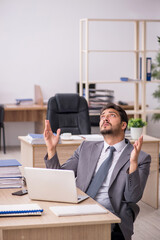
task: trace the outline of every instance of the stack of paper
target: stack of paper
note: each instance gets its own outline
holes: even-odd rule
[[[45,144],[44,135],[42,134],[35,134],[29,133],[27,136],[28,143],[29,142],[32,144]]]
[[[92,113],[97,113],[99,114],[100,109],[108,103],[113,102],[114,100],[114,92],[113,90],[103,89],[89,89],[89,112]]]
[[[26,105],[33,104],[33,99],[29,98],[22,99],[20,98],[21,99],[16,99],[16,105],[21,105],[19,104],[23,105]]]
[[[22,165],[15,159],[9,159],[7,160],[0,160],[0,188],[17,188],[22,187],[22,177],[19,167],[20,166]]]

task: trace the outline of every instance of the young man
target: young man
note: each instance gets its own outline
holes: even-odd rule
[[[60,134],[60,129],[56,130],[58,135],[54,136],[51,130],[50,125],[48,120],[46,120],[45,125],[44,135],[48,153],[45,157],[45,163],[47,168],[69,169],[74,171],[75,174],[77,187],[91,196],[89,187],[90,187],[93,179],[101,165],[109,155],[110,147],[114,147],[111,163],[109,170],[96,194],[93,198],[98,202],[116,215],[121,218],[121,223],[112,226],[112,240],[120,239],[130,240],[133,233],[133,223],[139,211],[139,207],[135,204],[141,199],[149,173],[151,158],[149,155],[141,151],[143,140],[142,136],[132,145],[125,137],[125,132],[128,122],[128,118],[126,112],[120,107],[112,103],[108,103],[100,112],[100,131],[104,138],[104,141],[84,141],[78,148],[67,162],[61,166],[56,152],[56,147],[58,143]]]

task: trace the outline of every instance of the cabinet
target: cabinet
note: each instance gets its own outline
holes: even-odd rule
[[[80,88],[79,94],[83,96],[83,86],[85,83],[85,96],[88,102],[89,100],[89,84],[121,84],[123,88],[127,84],[132,84],[134,91],[134,109],[126,111],[128,115],[133,115],[136,117],[141,116],[144,121],[148,113],[160,113],[160,110],[150,109],[147,106],[148,104],[146,100],[147,96],[146,93],[146,89],[149,84],[159,83],[159,80],[146,81],[146,58],[152,56],[154,58],[159,49],[158,48],[157,36],[159,32],[160,20],[149,20],[115,19],[81,19],[80,22]],[[94,62],[98,55],[109,56],[110,59],[120,59],[118,64],[115,60],[115,66],[109,66],[110,60],[106,61],[108,66],[105,71],[114,72],[107,76],[103,70],[105,77],[101,81],[102,76],[100,71],[99,74],[101,76],[94,80],[92,72],[96,73],[95,69],[101,68],[101,67],[98,61],[95,65],[90,66]],[[128,70],[128,65],[121,70],[118,78],[110,80],[111,76],[117,69],[119,67],[126,61],[131,62]],[[120,81],[120,77],[124,77],[124,76],[128,77],[134,81],[124,82]],[[141,71],[140,68],[140,57],[141,59]],[[140,70],[141,72],[141,80],[140,77]],[[101,63],[104,63],[102,59]]]

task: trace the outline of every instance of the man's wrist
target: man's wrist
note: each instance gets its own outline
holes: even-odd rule
[[[48,155],[48,160],[49,160],[56,154],[56,150],[49,150],[47,151]]]
[[[130,162],[129,173],[130,174],[137,170],[138,165],[137,162],[132,162],[131,164]]]

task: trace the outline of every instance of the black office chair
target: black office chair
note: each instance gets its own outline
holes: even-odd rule
[[[56,94],[55,96],[50,98],[48,102],[47,113],[47,118],[50,122],[51,128],[53,132],[56,132],[59,127],[61,129],[61,133],[69,132],[73,134],[73,135],[80,134],[90,134],[91,132],[90,122],[89,115],[88,106],[87,102],[85,98],[80,96],[77,94]]]
[[[3,149],[5,155],[6,152],[5,140],[5,136],[4,121],[4,110],[3,106],[0,106],[0,150],[1,148],[1,128],[3,132]]]

